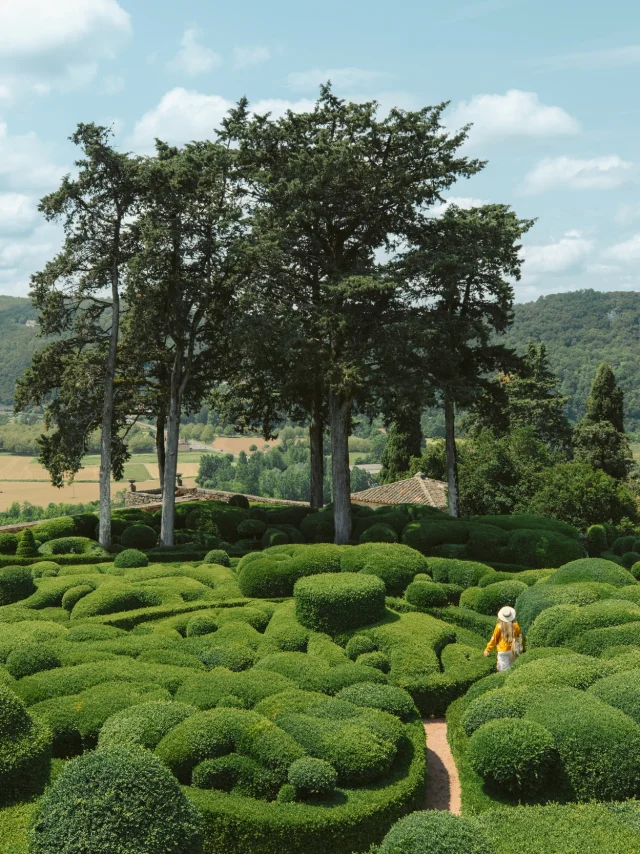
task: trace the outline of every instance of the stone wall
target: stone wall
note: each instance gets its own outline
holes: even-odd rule
[[[177,487],[176,492],[176,502],[197,500],[210,501],[227,501],[236,493],[225,491],[205,489],[197,487]],[[144,491],[127,491],[125,498],[125,506],[138,507],[145,509],[157,509],[161,507],[162,499],[162,490],[158,488]],[[263,497],[250,495],[245,495],[250,501],[276,505],[301,506],[307,507],[309,503],[296,501]]]

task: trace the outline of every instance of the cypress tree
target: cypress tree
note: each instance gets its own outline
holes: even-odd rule
[[[617,385],[614,373],[608,363],[602,363],[598,369],[586,403],[586,417],[593,422],[609,421],[619,433],[624,433],[624,416],[623,412],[624,394],[621,388]]]

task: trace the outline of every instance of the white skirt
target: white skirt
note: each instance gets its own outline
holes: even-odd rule
[[[502,671],[510,669],[513,662],[513,654],[510,650],[505,652],[497,652],[497,671]]]

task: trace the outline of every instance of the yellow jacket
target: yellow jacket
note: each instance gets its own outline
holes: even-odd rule
[[[489,652],[496,648],[498,652],[506,652],[511,651],[511,646],[507,640],[503,636],[500,624],[498,623],[489,642],[486,647],[486,652]],[[517,622],[513,622],[513,631],[514,637],[521,637],[521,630]],[[522,640],[521,642],[521,652],[522,650]]]

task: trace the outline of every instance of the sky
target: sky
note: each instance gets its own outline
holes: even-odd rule
[[[68,139],[79,121],[111,125],[120,149],[149,154],[157,136],[174,144],[210,137],[228,108],[243,95],[257,112],[310,109],[322,83],[330,80],[337,95],[352,100],[377,100],[383,112],[394,106],[408,110],[449,101],[444,120],[451,131],[472,123],[464,153],[489,161],[481,173],[452,187],[445,198],[464,207],[487,203],[509,203],[519,216],[538,220],[523,241],[523,275],[515,290],[519,302],[547,294],[580,289],[640,290],[640,100],[640,5],[626,0],[476,0],[412,0],[324,0],[323,4],[284,0],[215,3],[208,0],[0,0],[0,294],[28,295],[30,277],[60,248],[61,230],[37,213],[38,200],[71,171],[77,152]]]

